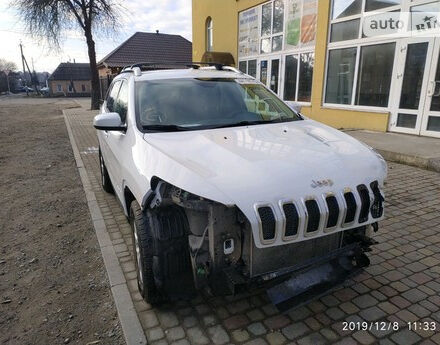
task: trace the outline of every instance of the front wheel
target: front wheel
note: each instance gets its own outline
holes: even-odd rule
[[[137,201],[133,201],[130,208],[130,223],[132,227],[135,265],[137,272],[137,279],[139,292],[147,303],[156,304],[170,300],[186,299],[194,297],[194,286],[187,237],[189,227],[185,213],[180,207],[172,206],[160,209],[142,211]]]

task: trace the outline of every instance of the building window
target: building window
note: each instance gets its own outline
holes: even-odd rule
[[[239,64],[239,70],[244,73],[247,73],[247,61],[240,61]]]
[[[325,101],[326,103],[347,104],[351,104],[352,100],[352,93],[356,60],[357,48],[346,48],[344,49],[334,49],[329,52],[328,62],[327,81]]]
[[[335,42],[349,40],[353,39],[357,39],[359,35],[360,19],[355,19],[353,20],[345,21],[333,24],[332,23],[331,29],[330,42]]]
[[[314,59],[314,49],[316,34],[318,0],[271,0],[264,3],[240,12],[238,20],[238,66],[241,71],[260,80],[265,85],[284,99],[289,101],[310,102],[313,75]],[[265,54],[274,54],[269,56]]]
[[[213,22],[211,17],[208,17],[206,21],[206,51],[212,51],[213,49]]]
[[[284,100],[295,101],[297,100],[296,90],[297,90],[298,60],[298,55],[287,55],[285,59],[285,69]]]
[[[393,67],[395,50],[395,42],[389,43],[348,48],[330,50],[328,57],[325,102],[337,104],[349,104],[379,107],[388,107],[389,97]],[[355,69],[357,54],[359,54],[359,67],[357,72]],[[354,85],[354,81],[357,76],[357,85]],[[352,96],[355,91],[355,100]]]
[[[239,62],[239,70],[244,73],[245,73],[254,78],[256,78],[257,70],[257,60],[255,59],[252,60],[242,61]]]
[[[86,87],[83,83],[81,86],[82,92],[86,92]]]
[[[68,92],[72,93],[73,92],[74,92],[72,84],[69,84],[68,87]]]
[[[279,51],[283,50],[283,45],[284,13],[284,2],[281,0],[275,0],[262,5],[261,24],[261,30],[260,53],[267,53]]]
[[[332,19],[338,19],[355,15],[360,14],[363,0],[333,0],[332,13]]]
[[[386,0],[388,1],[380,0],[366,0],[366,4],[365,11],[374,11],[388,7],[395,5],[400,5],[401,1],[402,0]]]
[[[388,105],[395,50],[395,42],[383,44],[366,46],[361,47],[360,52],[358,79],[355,104],[359,105],[383,107],[387,107]]]
[[[298,91],[298,95],[297,100],[301,102],[310,102],[311,98],[312,82],[313,77],[314,57],[314,52],[308,52],[310,53],[300,54],[300,66],[299,70]]]
[[[311,96],[313,74],[314,58],[314,53],[310,52],[300,54],[288,55],[285,57],[284,84],[284,100],[291,101],[306,102],[310,102]]]
[[[396,38],[370,35],[368,31],[363,31],[362,24],[365,20],[367,12],[379,10],[390,12],[400,12],[401,0],[332,0],[331,11],[330,30],[327,59],[327,72],[324,99],[324,103],[367,106],[388,108],[392,73],[394,65],[396,45]]]
[[[61,84],[57,84],[57,90],[58,92],[62,92],[62,85]]]

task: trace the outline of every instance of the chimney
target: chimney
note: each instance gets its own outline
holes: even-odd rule
[[[159,34],[159,30],[156,30],[156,34]]]

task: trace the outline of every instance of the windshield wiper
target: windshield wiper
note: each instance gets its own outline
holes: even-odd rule
[[[182,131],[192,130],[191,129],[191,127],[187,127],[176,125],[142,125],[142,128],[145,130],[150,130],[167,132]]]
[[[254,125],[263,124],[278,123],[295,121],[295,118],[276,118],[278,119],[266,120],[256,120],[248,121],[250,120],[241,121],[234,123],[230,123],[215,125],[204,125],[190,126],[168,125],[162,125],[158,124],[154,125],[142,125],[142,129],[147,130],[160,131],[167,132],[184,131],[188,131],[200,129],[212,129],[221,128],[236,127]]]
[[[263,124],[276,123],[286,122],[295,121],[295,119],[291,118],[287,118],[289,119],[283,119],[263,120],[243,121],[242,121],[234,123],[226,124],[219,125],[211,128],[220,128],[235,127],[253,125]]]

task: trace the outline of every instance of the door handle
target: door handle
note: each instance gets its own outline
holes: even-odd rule
[[[439,97],[440,95],[440,87],[436,93],[437,86],[440,82],[440,81],[435,81],[434,84],[433,95],[431,96],[435,97]]]
[[[427,93],[428,97],[432,97],[433,96],[435,91],[436,83],[435,81],[430,81],[430,83],[431,87],[429,88]]]

